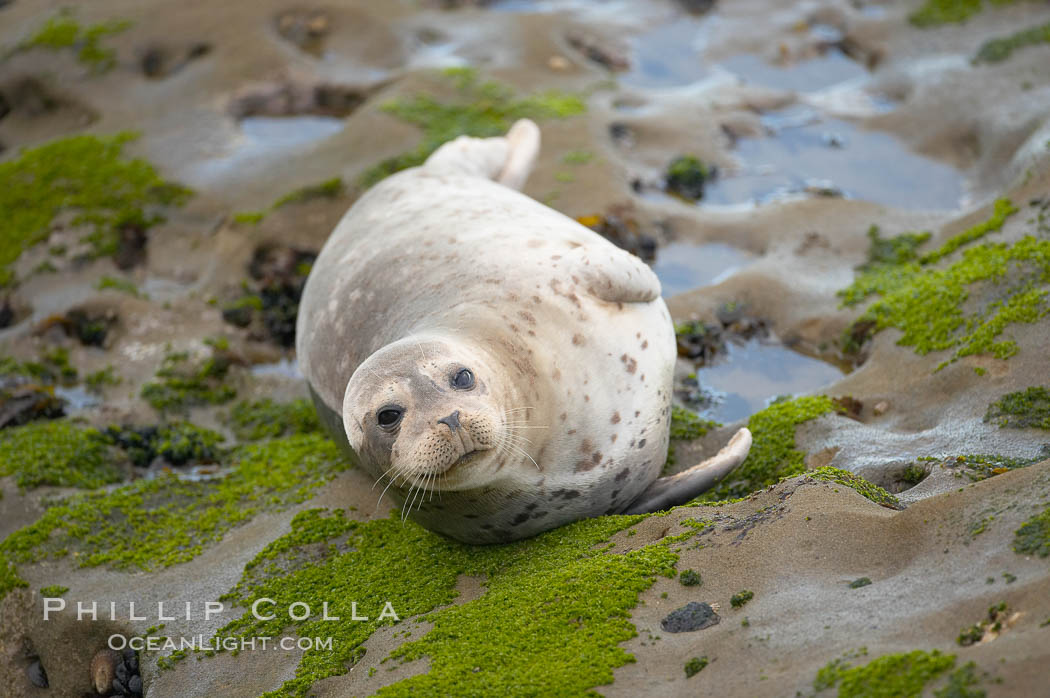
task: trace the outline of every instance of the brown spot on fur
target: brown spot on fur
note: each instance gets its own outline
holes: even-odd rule
[[[613,414],[611,419],[611,423],[616,424],[620,422],[621,418],[619,413],[618,411]]]
[[[563,412],[564,413],[561,413],[559,417],[561,421],[566,421],[567,419],[567,413]]]
[[[648,341],[646,340],[644,341],[643,341],[641,345],[641,349],[644,350],[648,347]]]
[[[575,429],[571,429],[566,433],[570,435],[577,433],[576,432],[577,430]]]
[[[521,318],[530,324],[535,325],[536,321],[535,317],[527,311],[523,310],[518,313]]]
[[[625,365],[626,371],[631,374],[635,374],[637,367],[637,362],[634,358],[630,357],[626,354],[621,355],[621,360]]]
[[[602,459],[602,453],[597,451],[593,453],[591,457],[592,461],[596,464],[600,463]]]
[[[573,345],[582,345],[585,341],[583,336],[577,333],[573,335],[572,339]]]
[[[589,439],[585,438],[582,442],[580,447],[580,451],[584,453],[590,452],[594,449],[594,445]]]
[[[615,443],[618,437],[618,435],[614,433],[614,434],[611,435],[610,439],[612,443]]]

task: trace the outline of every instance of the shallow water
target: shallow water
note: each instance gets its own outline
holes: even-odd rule
[[[718,284],[749,263],[754,258],[751,254],[743,250],[724,243],[712,243],[700,245],[677,242],[659,248],[656,261],[652,264],[652,268],[660,280],[662,288],[662,296],[667,297],[703,286]]]
[[[697,370],[697,378],[705,391],[712,391],[717,394],[716,404],[704,412],[704,416],[725,423],[745,418],[767,406],[771,400],[779,396],[815,393],[842,377],[842,371],[835,366],[796,352],[780,344],[755,339],[740,345],[729,343],[727,354],[713,364]]]
[[[240,135],[230,142],[229,150],[199,164],[194,174],[206,181],[250,162],[270,160],[292,151],[328,138],[342,131],[345,125],[343,119],[325,116],[304,115],[283,117],[246,117],[238,123]]]
[[[746,83],[767,87],[802,92],[814,91],[866,76],[867,72],[864,67],[837,49],[831,48],[822,56],[785,65],[776,65],[757,55],[751,54],[738,54],[727,59],[721,63],[721,67],[737,76]]]
[[[762,203],[793,194],[804,194],[810,185],[835,187],[847,197],[908,209],[952,210],[959,208],[965,197],[963,173],[950,166],[911,152],[899,139],[887,133],[863,129],[845,120],[826,118],[810,107],[797,106],[767,115],[762,119],[772,135],[764,138],[743,138],[737,141],[735,153],[741,164],[741,171],[715,180],[705,191],[704,204]]]
[[[634,37],[631,42],[632,50],[631,67],[618,78],[622,84],[635,87],[673,87],[691,84],[710,76],[710,67],[702,60],[701,53],[705,44],[702,22],[689,18],[683,18],[673,23],[659,26]]]

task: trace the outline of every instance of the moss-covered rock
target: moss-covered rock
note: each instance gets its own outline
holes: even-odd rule
[[[73,214],[70,225],[85,226],[88,231],[84,239],[98,256],[113,254],[117,248],[121,229],[129,225],[147,229],[163,220],[161,209],[182,203],[191,193],[188,189],[164,180],[149,163],[140,159],[130,159],[123,156],[123,147],[137,136],[127,132],[108,137],[86,135],[69,137],[23,151],[19,157],[0,164],[0,217],[4,222],[0,238],[0,286],[12,283],[15,277],[11,267],[25,249],[46,239],[56,218],[61,214]]]
[[[954,350],[950,358],[939,365],[937,370],[962,357],[987,353],[1004,360],[1017,353],[1018,347],[1013,339],[999,340],[999,336],[1012,324],[1035,322],[1050,312],[1046,299],[1050,273],[1050,241],[1027,236],[1014,243],[986,243],[963,250],[961,257],[947,267],[937,268],[933,266],[958,250],[1001,228],[1008,217],[1018,210],[1008,199],[998,199],[990,218],[950,238],[937,249],[917,257],[906,243],[897,246],[908,251],[900,255],[900,263],[876,262],[862,272],[850,287],[839,292],[845,305],[857,304],[872,295],[881,295],[845,332],[844,349],[855,350],[872,334],[890,327],[898,328],[903,333],[897,344],[912,347],[920,355],[943,350]],[[970,312],[964,309],[972,287],[980,282],[996,284],[995,299]],[[872,248],[886,242],[875,236]]]
[[[455,84],[459,98],[454,102],[441,102],[429,95],[416,95],[410,98],[400,98],[383,105],[384,110],[399,119],[419,127],[423,132],[423,140],[416,148],[381,162],[362,174],[361,185],[368,187],[398,171],[422,164],[431,153],[444,143],[462,135],[478,137],[490,137],[504,134],[514,121],[521,118],[541,119],[569,117],[585,112],[585,103],[577,96],[553,90],[525,97],[517,97],[510,87],[494,81],[482,81],[474,68],[447,68],[443,74]]]
[[[141,388],[141,395],[151,406],[162,412],[174,411],[183,412],[194,406],[226,404],[236,396],[236,390],[225,382],[232,362],[223,340],[211,343],[212,355],[200,361],[192,361],[188,352],[171,352],[166,355],[156,377],[161,380],[148,382]]]
[[[48,485],[87,488],[94,488],[121,480],[121,471],[113,465],[113,456],[103,436],[95,429],[79,427],[67,421],[50,421],[33,423],[0,431],[0,476],[13,475],[18,486],[25,489]]]
[[[158,458],[171,465],[178,466],[190,463],[213,463],[223,454],[219,446],[224,437],[219,433],[185,422],[176,421],[166,424],[140,427],[128,426],[111,426],[103,433],[107,441],[124,449],[133,465],[145,468]]]
[[[879,505],[896,509],[901,508],[899,500],[883,488],[861,477],[850,472],[829,466],[825,466],[806,473],[808,477],[819,480],[836,483],[853,489],[862,496]]]
[[[391,616],[380,618],[388,600],[400,618],[421,615],[434,625],[429,633],[392,651],[391,658],[403,661],[429,657],[430,671],[381,689],[379,695],[575,694],[612,681],[612,669],[632,660],[618,644],[636,635],[628,613],[657,575],[673,576],[676,558],[666,541],[623,554],[611,554],[597,546],[644,517],[611,516],[577,522],[526,541],[496,546],[465,546],[395,517],[355,525],[339,516],[315,512],[298,516],[291,533],[262,551],[230,595],[246,608],[259,598],[275,599],[273,620],[260,620],[249,612],[216,633],[220,636],[243,637],[293,632],[304,638],[321,633],[334,638],[332,651],[310,650],[304,654],[295,677],[271,695],[304,696],[315,681],[344,673],[361,656],[361,644],[378,627],[396,622]],[[452,607],[458,575],[485,576],[487,592],[476,600]],[[301,566],[288,556],[295,548],[327,542],[319,561]],[[319,612],[303,622],[290,621],[286,609],[295,601],[306,602]],[[341,622],[321,621],[319,611],[327,600],[330,615],[342,618]],[[367,622],[349,622],[352,598]]]
[[[918,698],[930,682],[946,673],[955,665],[955,655],[946,655],[937,650],[929,651],[916,650],[911,652],[885,655],[860,666],[851,666],[849,661],[842,659],[833,661],[819,671],[814,682],[814,689],[819,692],[838,686],[838,698],[874,698],[892,696],[896,698]]]
[[[1031,427],[1050,430],[1050,388],[1039,386],[1032,386],[1022,391],[1012,392],[1004,395],[997,401],[990,404],[983,421],[997,423],[1000,427],[1021,428]]]
[[[191,560],[208,544],[221,539],[229,529],[247,521],[262,511],[278,510],[310,498],[315,490],[348,466],[335,444],[318,435],[300,435],[237,448],[229,458],[229,471],[211,481],[185,481],[173,475],[137,480],[121,488],[78,495],[50,506],[41,518],[0,541],[0,555],[16,563],[29,563],[47,558],[72,555],[80,566],[110,565],[115,568],[135,568],[149,570]]]
[[[1044,557],[1050,556],[1050,507],[1047,507],[1044,511],[1028,519],[1015,533],[1013,549],[1016,553]]]
[[[703,198],[705,185],[714,175],[714,169],[709,167],[698,158],[692,155],[685,155],[674,158],[666,169],[665,178],[667,191],[690,201],[697,201]]]
[[[104,72],[116,65],[116,54],[114,50],[101,44],[104,38],[123,32],[131,26],[131,21],[116,20],[83,26],[76,20],[71,10],[64,8],[47,20],[39,30],[21,44],[19,48],[25,50],[39,47],[51,50],[71,49],[76,51],[78,61],[90,68],[94,72]]]
[[[981,45],[974,58],[975,63],[983,62],[990,63],[995,63],[1004,61],[1011,57],[1014,52],[1024,48],[1041,44],[1050,43],[1050,22],[1016,32],[1010,35],[990,40]]]
[[[286,403],[277,403],[267,398],[258,401],[237,403],[230,411],[228,422],[236,437],[242,441],[252,441],[289,435],[321,432],[321,426],[314,407],[310,401],[301,399]]]

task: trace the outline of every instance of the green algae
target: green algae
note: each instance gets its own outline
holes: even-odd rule
[[[872,580],[868,577],[861,577],[851,582],[848,586],[852,589],[856,589],[873,584]]]
[[[909,20],[915,27],[926,28],[952,23],[959,23],[964,22],[982,11],[984,7],[982,0],[926,0],[923,5],[909,16]],[[1015,3],[1018,0],[989,0],[989,4],[996,6],[1001,6]]]
[[[63,347],[57,347],[42,354],[39,361],[30,361],[20,362],[10,357],[0,357],[0,376],[20,376],[49,385],[57,384],[66,385],[72,385],[77,379],[79,371],[70,363],[68,350]]]
[[[444,143],[462,135],[477,137],[502,136],[516,119],[525,118],[538,120],[570,117],[584,112],[586,107],[583,101],[575,95],[552,90],[519,98],[510,87],[495,81],[481,79],[474,68],[450,68],[443,71],[444,76],[452,81],[457,93],[455,101],[443,102],[430,95],[421,94],[394,100],[383,105],[382,109],[393,116],[422,130],[424,138],[415,148],[381,162],[364,172],[359,183],[367,188],[395,172],[422,164],[431,153]]]
[[[830,398],[823,396],[809,396],[775,403],[751,416],[748,425],[753,437],[752,447],[745,462],[711,490],[701,496],[697,501],[710,502],[741,497],[778,482],[783,478],[805,473],[804,453],[797,449],[795,443],[795,429],[798,425],[839,409]]]
[[[973,63],[995,63],[1004,61],[1011,57],[1014,52],[1035,45],[1050,43],[1050,23],[1041,25],[1022,30],[1008,36],[989,40],[982,44],[973,59]]]
[[[88,390],[95,393],[100,393],[105,387],[119,385],[122,381],[121,377],[116,374],[113,365],[109,365],[104,368],[88,374],[84,375],[84,383]]]
[[[62,9],[54,16],[48,19],[34,35],[22,43],[19,48],[25,50],[38,47],[56,51],[66,49],[75,49],[78,61],[97,73],[106,72],[116,64],[116,51],[101,44],[102,39],[125,31],[133,24],[128,20],[115,20],[86,26],[81,26],[69,9]]]
[[[123,158],[124,145],[136,138],[135,134],[126,132],[107,137],[84,135],[57,140],[36,148],[24,150],[18,158],[0,163],[0,218],[5,222],[0,238],[0,287],[14,282],[13,264],[24,250],[46,239],[57,219],[70,213],[69,226],[83,226],[87,231],[83,239],[90,245],[95,256],[106,256],[116,251],[121,230],[127,227],[149,228],[162,221],[161,209],[180,204],[189,196],[190,190],[166,181],[144,160]]]
[[[306,650],[294,678],[269,696],[302,696],[321,678],[343,674],[361,657],[361,644],[380,626],[394,623],[393,618],[378,618],[387,601],[401,619],[418,616],[434,625],[429,633],[394,650],[388,659],[409,661],[428,656],[431,670],[379,690],[379,695],[440,695],[577,694],[613,680],[612,669],[633,660],[618,644],[636,635],[628,614],[657,575],[674,576],[675,555],[665,541],[623,554],[608,553],[608,538],[645,517],[611,516],[577,522],[525,541],[495,546],[471,546],[452,541],[396,516],[357,524],[313,511],[294,523],[292,532],[259,555],[230,595],[246,608],[260,598],[274,599],[273,619],[261,620],[248,612],[216,633],[220,637],[274,636],[293,631],[301,637],[333,637],[332,650]],[[295,547],[321,544],[332,539],[320,563],[303,566],[278,564],[270,575],[254,573]],[[454,607],[456,581],[461,574],[486,578],[486,592],[479,598]],[[307,602],[316,614],[303,622],[290,621],[286,609],[295,601]],[[349,622],[352,598],[368,621]],[[320,620],[320,611],[325,600],[338,622]]]
[[[232,214],[232,219],[234,223],[242,225],[256,225],[262,221],[267,215],[267,211],[263,210],[264,211],[243,211]]]
[[[50,585],[41,588],[40,592],[42,596],[50,598],[57,598],[62,596],[69,591],[69,588],[61,585]]]
[[[700,574],[694,570],[688,569],[681,572],[679,579],[680,583],[684,586],[698,586],[702,584],[702,579]]]
[[[96,284],[96,289],[101,290],[114,290],[137,298],[143,297],[135,283],[129,280],[106,275],[100,278]]]
[[[847,660],[841,659],[834,660],[819,671],[813,685],[817,693],[838,686],[837,695],[841,698],[916,698],[921,695],[927,684],[941,676],[955,665],[955,655],[946,655],[935,649],[929,652],[917,650],[911,652],[885,655],[860,666],[851,666]]]
[[[741,608],[754,598],[754,592],[749,590],[743,590],[731,596],[730,603],[733,608]]]
[[[0,555],[18,564],[70,555],[81,568],[106,564],[115,569],[137,568],[147,571],[192,560],[207,545],[221,539],[231,528],[247,521],[260,512],[279,510],[311,498],[315,490],[348,466],[335,444],[318,435],[302,435],[237,448],[229,458],[230,468],[223,476],[211,481],[185,481],[173,475],[142,479],[112,490],[84,493],[52,504],[38,521],[17,531],[0,542]]]
[[[333,198],[341,194],[344,189],[344,183],[341,177],[335,177],[327,180],[300,188],[282,196],[273,203],[271,208],[276,209],[291,204],[296,204],[319,198]]]
[[[287,403],[277,403],[267,398],[251,402],[243,401],[236,404],[231,410],[227,421],[235,436],[242,441],[255,441],[263,439],[295,434],[318,433],[322,430],[314,407],[309,400],[300,399]]]
[[[933,692],[934,698],[985,698],[987,692],[977,687],[981,679],[976,675],[976,664],[971,660],[949,675],[947,684]]]
[[[669,192],[689,201],[699,201],[703,196],[705,185],[713,175],[713,170],[692,154],[675,157],[669,164],[665,173],[666,187]]]
[[[902,331],[898,345],[913,347],[916,353],[924,355],[933,351],[954,350],[950,358],[938,365],[936,371],[965,356],[985,353],[1005,360],[1020,350],[1013,339],[999,340],[1000,335],[1013,323],[1033,323],[1049,313],[1044,285],[1050,282],[1050,241],[1027,236],[1014,243],[986,243],[963,250],[962,255],[946,268],[930,267],[960,249],[1001,228],[1006,219],[1018,210],[1008,199],[996,200],[991,218],[950,238],[938,249],[898,264],[880,263],[860,274],[851,286],[839,292],[844,305],[853,305],[875,294],[882,295],[845,332],[844,349],[855,352],[867,337],[891,326]],[[993,298],[970,312],[963,310],[972,286],[980,282],[992,290]]]
[[[1050,507],[1047,507],[1044,511],[1028,519],[1020,528],[1016,530],[1012,549],[1019,554],[1039,556],[1044,558],[1050,556]]]
[[[1001,602],[989,608],[986,617],[977,623],[963,630],[955,641],[961,646],[969,646],[980,642],[988,632],[997,633],[1002,630],[1004,619],[1010,614],[1006,602]]]
[[[18,576],[15,565],[11,563],[2,551],[0,551],[0,601],[11,591],[18,588],[26,588],[30,585],[25,580]]]
[[[989,454],[967,454],[941,459],[929,457],[919,459],[927,461],[940,461],[941,467],[952,470],[957,478],[966,477],[973,482],[978,482],[997,475],[1016,469],[1026,467],[1043,459],[1039,457],[1031,458],[1020,458]]]
[[[201,361],[191,361],[188,352],[168,352],[155,376],[161,380],[144,383],[140,396],[160,412],[185,411],[194,406],[226,404],[236,396],[236,389],[224,383],[232,361],[223,339],[211,343],[211,355]]]
[[[844,470],[828,466],[825,466],[806,473],[807,477],[824,481],[833,482],[851,488],[867,499],[877,504],[890,508],[901,508],[899,500],[883,488],[859,476]]]
[[[29,424],[0,431],[0,476],[13,475],[16,483],[22,490],[45,486],[61,486],[91,489],[119,481],[122,473],[111,463],[110,452],[102,435],[95,429],[79,427],[67,421],[57,420]]]
[[[684,669],[687,678],[690,678],[700,672],[709,664],[709,660],[707,656],[700,657],[693,657],[685,664]]]
[[[1022,391],[1012,392],[1004,395],[997,401],[990,404],[983,421],[997,423],[1000,427],[1019,428],[1036,428],[1050,430],[1050,388],[1039,386],[1032,386]]]

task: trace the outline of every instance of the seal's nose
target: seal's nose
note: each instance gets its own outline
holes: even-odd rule
[[[446,424],[453,433],[460,427],[459,416],[459,411],[457,410],[452,413],[447,417],[437,420],[438,423]]]

